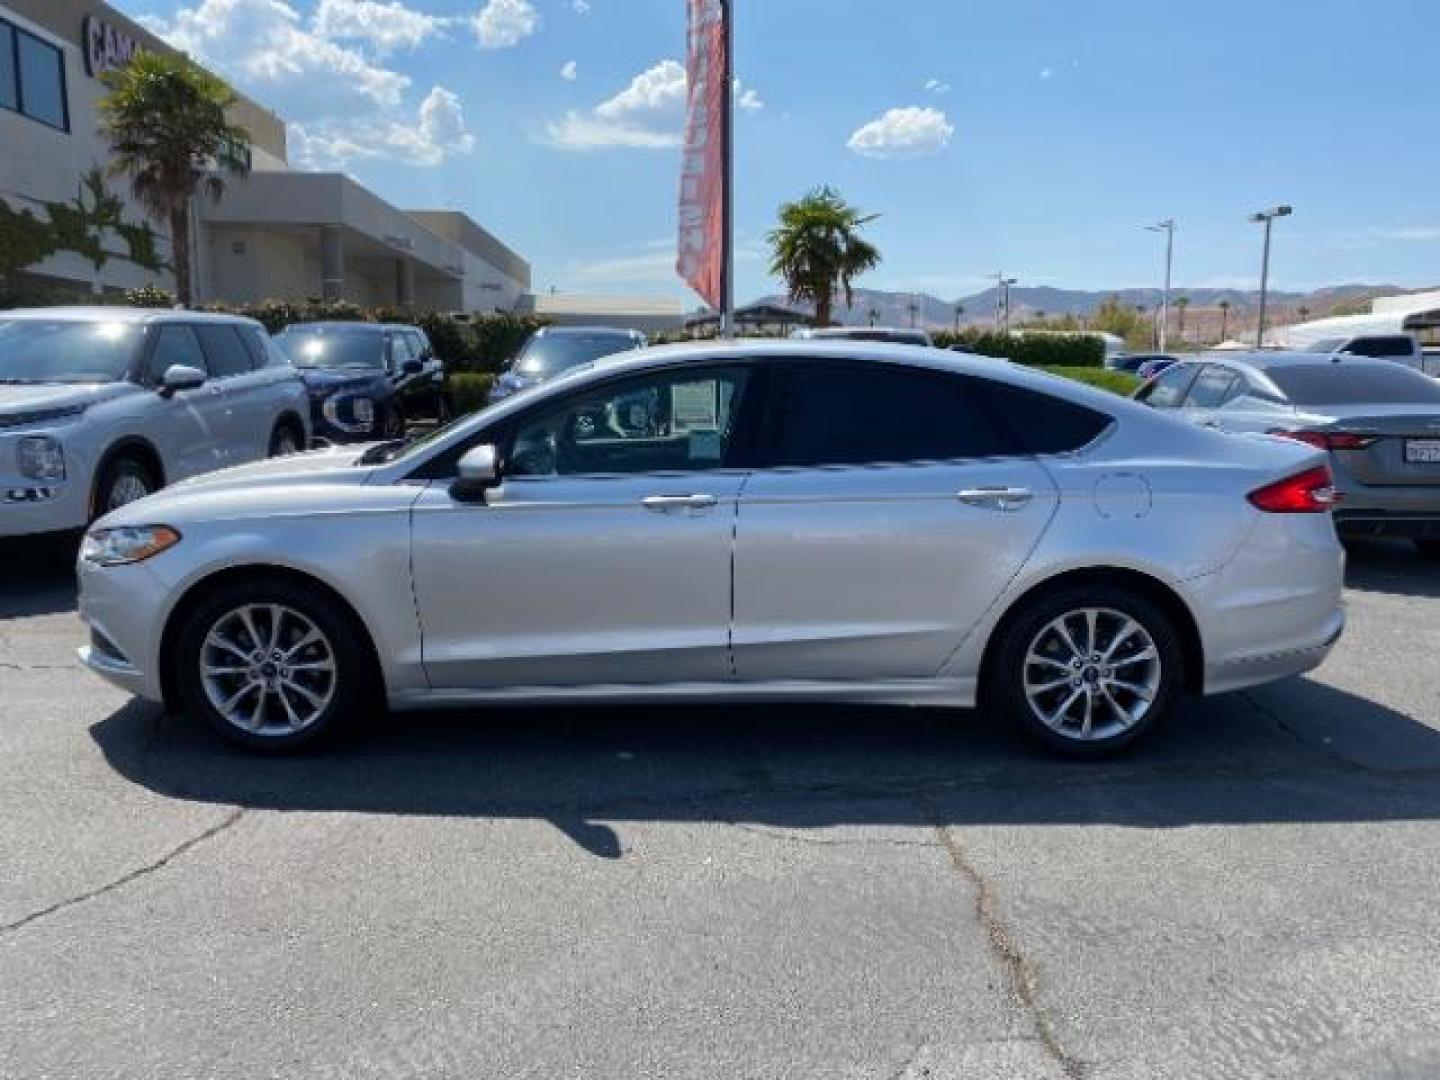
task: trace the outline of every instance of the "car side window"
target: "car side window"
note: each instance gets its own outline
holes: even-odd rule
[[[1175,364],[1147,384],[1135,398],[1155,408],[1178,408],[1197,373],[1197,366],[1190,364]]]
[[[1183,405],[1188,408],[1213,409],[1220,407],[1244,389],[1234,370],[1218,365],[1210,364],[1205,366],[1192,385]]]
[[[417,358],[412,349],[408,334],[398,333],[390,337],[390,367],[393,372],[399,372],[407,361]]]
[[[165,371],[175,365],[183,365],[208,373],[209,369],[199,341],[194,332],[189,326],[171,324],[162,326],[157,329],[155,342],[146,365],[145,378],[148,385],[157,386],[161,384]]]
[[[429,358],[432,352],[427,339],[423,334],[417,331],[409,331],[406,336],[409,340],[412,352],[417,359],[425,360]]]
[[[863,362],[797,364],[788,369],[774,423],[768,463],[781,467],[802,467],[891,464],[987,457],[1016,452],[988,409],[983,381],[966,377]]]
[[[987,381],[986,393],[991,405],[1017,443],[1016,452],[1028,454],[1055,454],[1077,451],[1093,441],[1114,422],[1112,417],[1058,397],[1008,384]]]
[[[211,377],[222,378],[249,373],[253,367],[251,355],[236,329],[229,325],[200,325],[195,328],[207,360]]]
[[[1407,357],[1415,353],[1414,341],[1407,336],[1372,336],[1357,338],[1341,350],[1344,354],[1372,358],[1383,358],[1400,356]]]
[[[271,366],[272,358],[268,345],[268,336],[260,327],[249,325],[236,326],[236,330],[251,358],[253,368],[258,369]]]
[[[712,470],[724,467],[731,457],[747,375],[743,370],[729,369],[655,373],[572,395],[521,423],[512,442],[504,473],[516,478]]]

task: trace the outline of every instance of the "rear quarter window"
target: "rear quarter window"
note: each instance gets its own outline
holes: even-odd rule
[[[1003,383],[991,383],[988,390],[992,406],[1011,435],[1017,452],[1025,454],[1056,454],[1079,450],[1098,438],[1113,422],[1111,417],[1103,413],[1051,395]]]

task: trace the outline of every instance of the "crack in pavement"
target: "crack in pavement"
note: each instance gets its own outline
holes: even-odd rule
[[[918,802],[922,811],[929,819],[954,868],[975,890],[975,914],[992,953],[1007,972],[1013,993],[1030,1019],[1037,1038],[1068,1080],[1083,1080],[1087,1070],[1086,1063],[1066,1050],[1061,1044],[1050,1019],[1039,1000],[1038,974],[1033,964],[1020,949],[999,911],[994,886],[968,858],[955,834],[930,804],[920,797]]]
[[[66,898],[7,923],[0,924],[0,935],[6,935],[53,914],[97,898],[162,869],[181,856],[234,826],[248,812],[243,808],[235,808],[223,820],[178,844],[158,859],[128,872],[112,881],[77,895]]]
[[[934,841],[879,837],[865,838],[847,838],[818,836],[781,828],[730,820],[726,824],[740,831],[780,842],[813,846],[836,847],[884,847],[907,848],[932,848],[937,846]]]

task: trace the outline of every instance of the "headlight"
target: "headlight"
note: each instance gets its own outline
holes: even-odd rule
[[[326,420],[335,426],[349,432],[365,432],[373,429],[375,417],[375,404],[373,399],[364,396],[334,395],[323,401],[322,412]]]
[[[27,436],[17,442],[17,458],[19,471],[25,478],[47,482],[63,480],[65,476],[65,466],[62,446],[59,440],[50,436]]]
[[[164,551],[178,543],[182,537],[177,531],[167,526],[141,526],[93,530],[85,536],[80,553],[81,560],[101,566],[117,566],[140,562]]]

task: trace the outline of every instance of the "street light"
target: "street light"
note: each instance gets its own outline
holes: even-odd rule
[[[1291,216],[1293,209],[1288,205],[1280,205],[1275,207],[1251,214],[1247,220],[1252,223],[1263,223],[1265,228],[1262,262],[1262,272],[1260,294],[1259,319],[1257,329],[1256,348],[1263,348],[1266,319],[1269,262],[1271,246],[1271,234],[1274,218]]]
[[[1164,232],[1167,238],[1166,243],[1165,270],[1162,294],[1161,317],[1158,347],[1160,352],[1165,352],[1167,347],[1168,329],[1169,297],[1171,289],[1171,276],[1173,260],[1173,241],[1175,226],[1175,220],[1171,218],[1150,226],[1143,226],[1147,231]]]
[[[1008,278],[1001,272],[993,275],[997,283],[997,301],[995,313],[995,321],[997,332],[1001,330],[1001,320],[1003,311],[1003,331],[1008,334],[1010,327],[1010,302],[1009,291],[1011,286],[1017,284],[1017,279],[1013,277]]]

